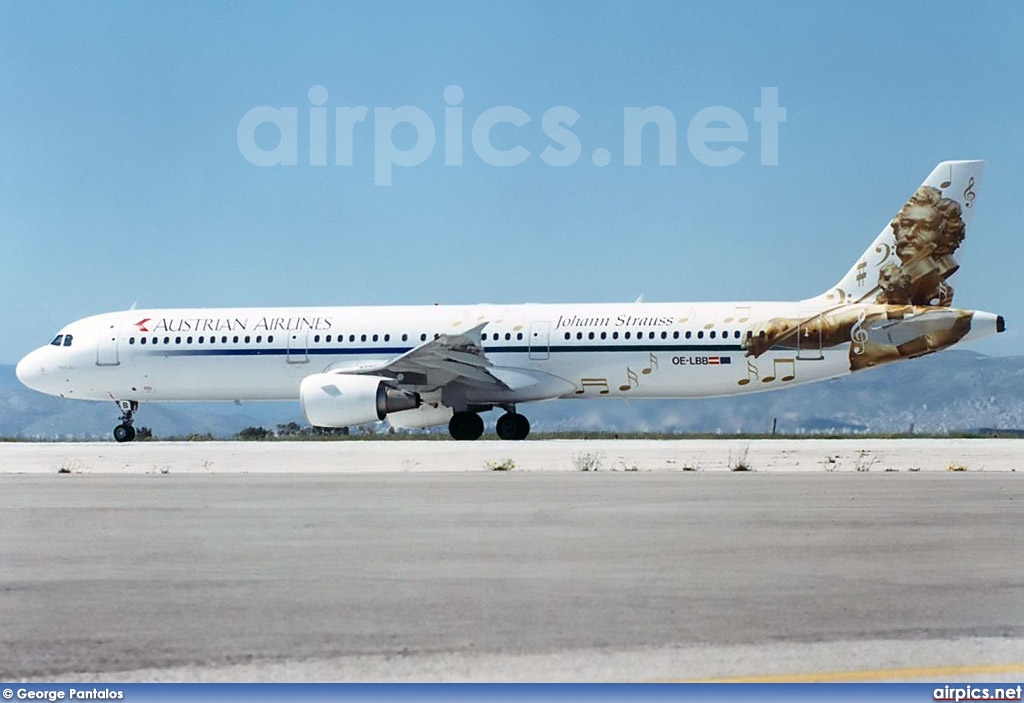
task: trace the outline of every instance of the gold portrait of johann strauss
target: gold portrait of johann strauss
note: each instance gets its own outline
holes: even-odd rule
[[[965,238],[965,226],[962,218],[960,205],[952,199],[942,197],[941,191],[931,186],[922,186],[903,207],[891,223],[895,241],[895,251],[900,262],[886,264],[880,269],[878,284],[880,290],[876,302],[884,304],[927,306],[949,306],[954,292],[945,282],[959,267],[953,255]]]
[[[794,348],[829,347],[850,343],[850,370],[866,368],[903,358],[922,356],[954,344],[970,331],[972,313],[949,308],[954,292],[946,281],[959,267],[953,255],[965,238],[965,227],[960,206],[955,200],[943,197],[941,191],[931,186],[921,186],[891,222],[894,242],[893,250],[898,261],[882,262],[876,287],[857,302],[840,305],[809,318],[775,318],[749,332],[744,343],[747,356],[758,357],[772,347]]]

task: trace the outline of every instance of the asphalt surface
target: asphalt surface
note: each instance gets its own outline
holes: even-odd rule
[[[842,670],[851,667],[1005,665],[1024,660],[1024,556],[1021,546],[1024,482],[1014,473],[835,473],[801,474],[658,472],[511,473],[464,473],[0,476],[0,681],[120,672],[120,678],[166,679],[269,678],[467,679],[481,676],[511,680],[696,678],[708,676],[755,676],[770,671]]]

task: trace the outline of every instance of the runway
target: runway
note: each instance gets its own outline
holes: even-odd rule
[[[0,680],[341,680],[664,681],[769,677],[776,680],[1018,680],[1024,677],[1024,568],[1019,540],[1024,489],[1015,471],[882,470],[832,469],[812,462],[817,446],[799,460],[806,470],[741,472],[604,466],[596,472],[571,469],[489,471],[472,455],[472,469],[361,471],[354,465],[334,473],[303,471],[308,444],[298,444],[287,466],[273,466],[276,454],[250,455],[250,472],[183,471],[176,465],[175,447],[135,445],[130,452],[150,451],[153,467],[170,461],[167,472],[130,466],[109,473],[81,467],[70,474],[17,472],[6,446],[0,450]],[[455,442],[393,443],[374,446],[437,445],[454,452]],[[51,460],[54,445],[15,445],[43,448],[41,465]],[[185,446],[189,453],[217,455],[199,443]],[[579,444],[608,456],[621,449]],[[114,456],[120,446],[85,445]],[[658,451],[686,455],[678,444]]]
[[[952,466],[970,472],[1024,471],[1024,440],[1010,439],[721,439],[669,440],[561,440],[514,442],[492,441],[460,442],[447,441],[221,442],[142,442],[120,445],[110,442],[80,443],[0,443],[0,473],[54,473],[61,470],[77,473],[145,474],[150,473],[276,473],[479,472],[509,460],[517,471],[536,472],[578,471],[584,467],[605,471],[679,471],[710,472],[729,471],[741,464],[756,472],[826,472],[945,471]]]

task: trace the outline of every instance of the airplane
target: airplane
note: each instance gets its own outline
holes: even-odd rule
[[[958,253],[974,212],[984,161],[948,161],[940,163],[837,283],[816,297],[790,302],[631,303],[352,307],[153,309],[102,313],[69,323],[47,344],[29,353],[16,365],[17,378],[30,389],[64,398],[115,401],[122,416],[112,435],[118,443],[135,439],[134,418],[141,402],[298,400],[309,423],[316,427],[351,427],[385,420],[398,429],[445,425],[455,440],[477,440],[485,430],[481,413],[500,407],[495,434],[505,440],[525,440],[531,426],[518,407],[528,402],[578,398],[700,398],[774,390],[832,378],[900,360],[918,357],[1005,331],[1003,316],[951,307]]]

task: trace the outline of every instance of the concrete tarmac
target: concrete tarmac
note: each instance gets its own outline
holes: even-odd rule
[[[882,473],[876,472],[754,473],[660,471],[283,474],[176,474],[0,475],[0,680],[598,680],[631,681],[767,677],[777,680],[928,679],[1024,679],[1024,565],[1020,542],[1024,485],[1015,473]]]

